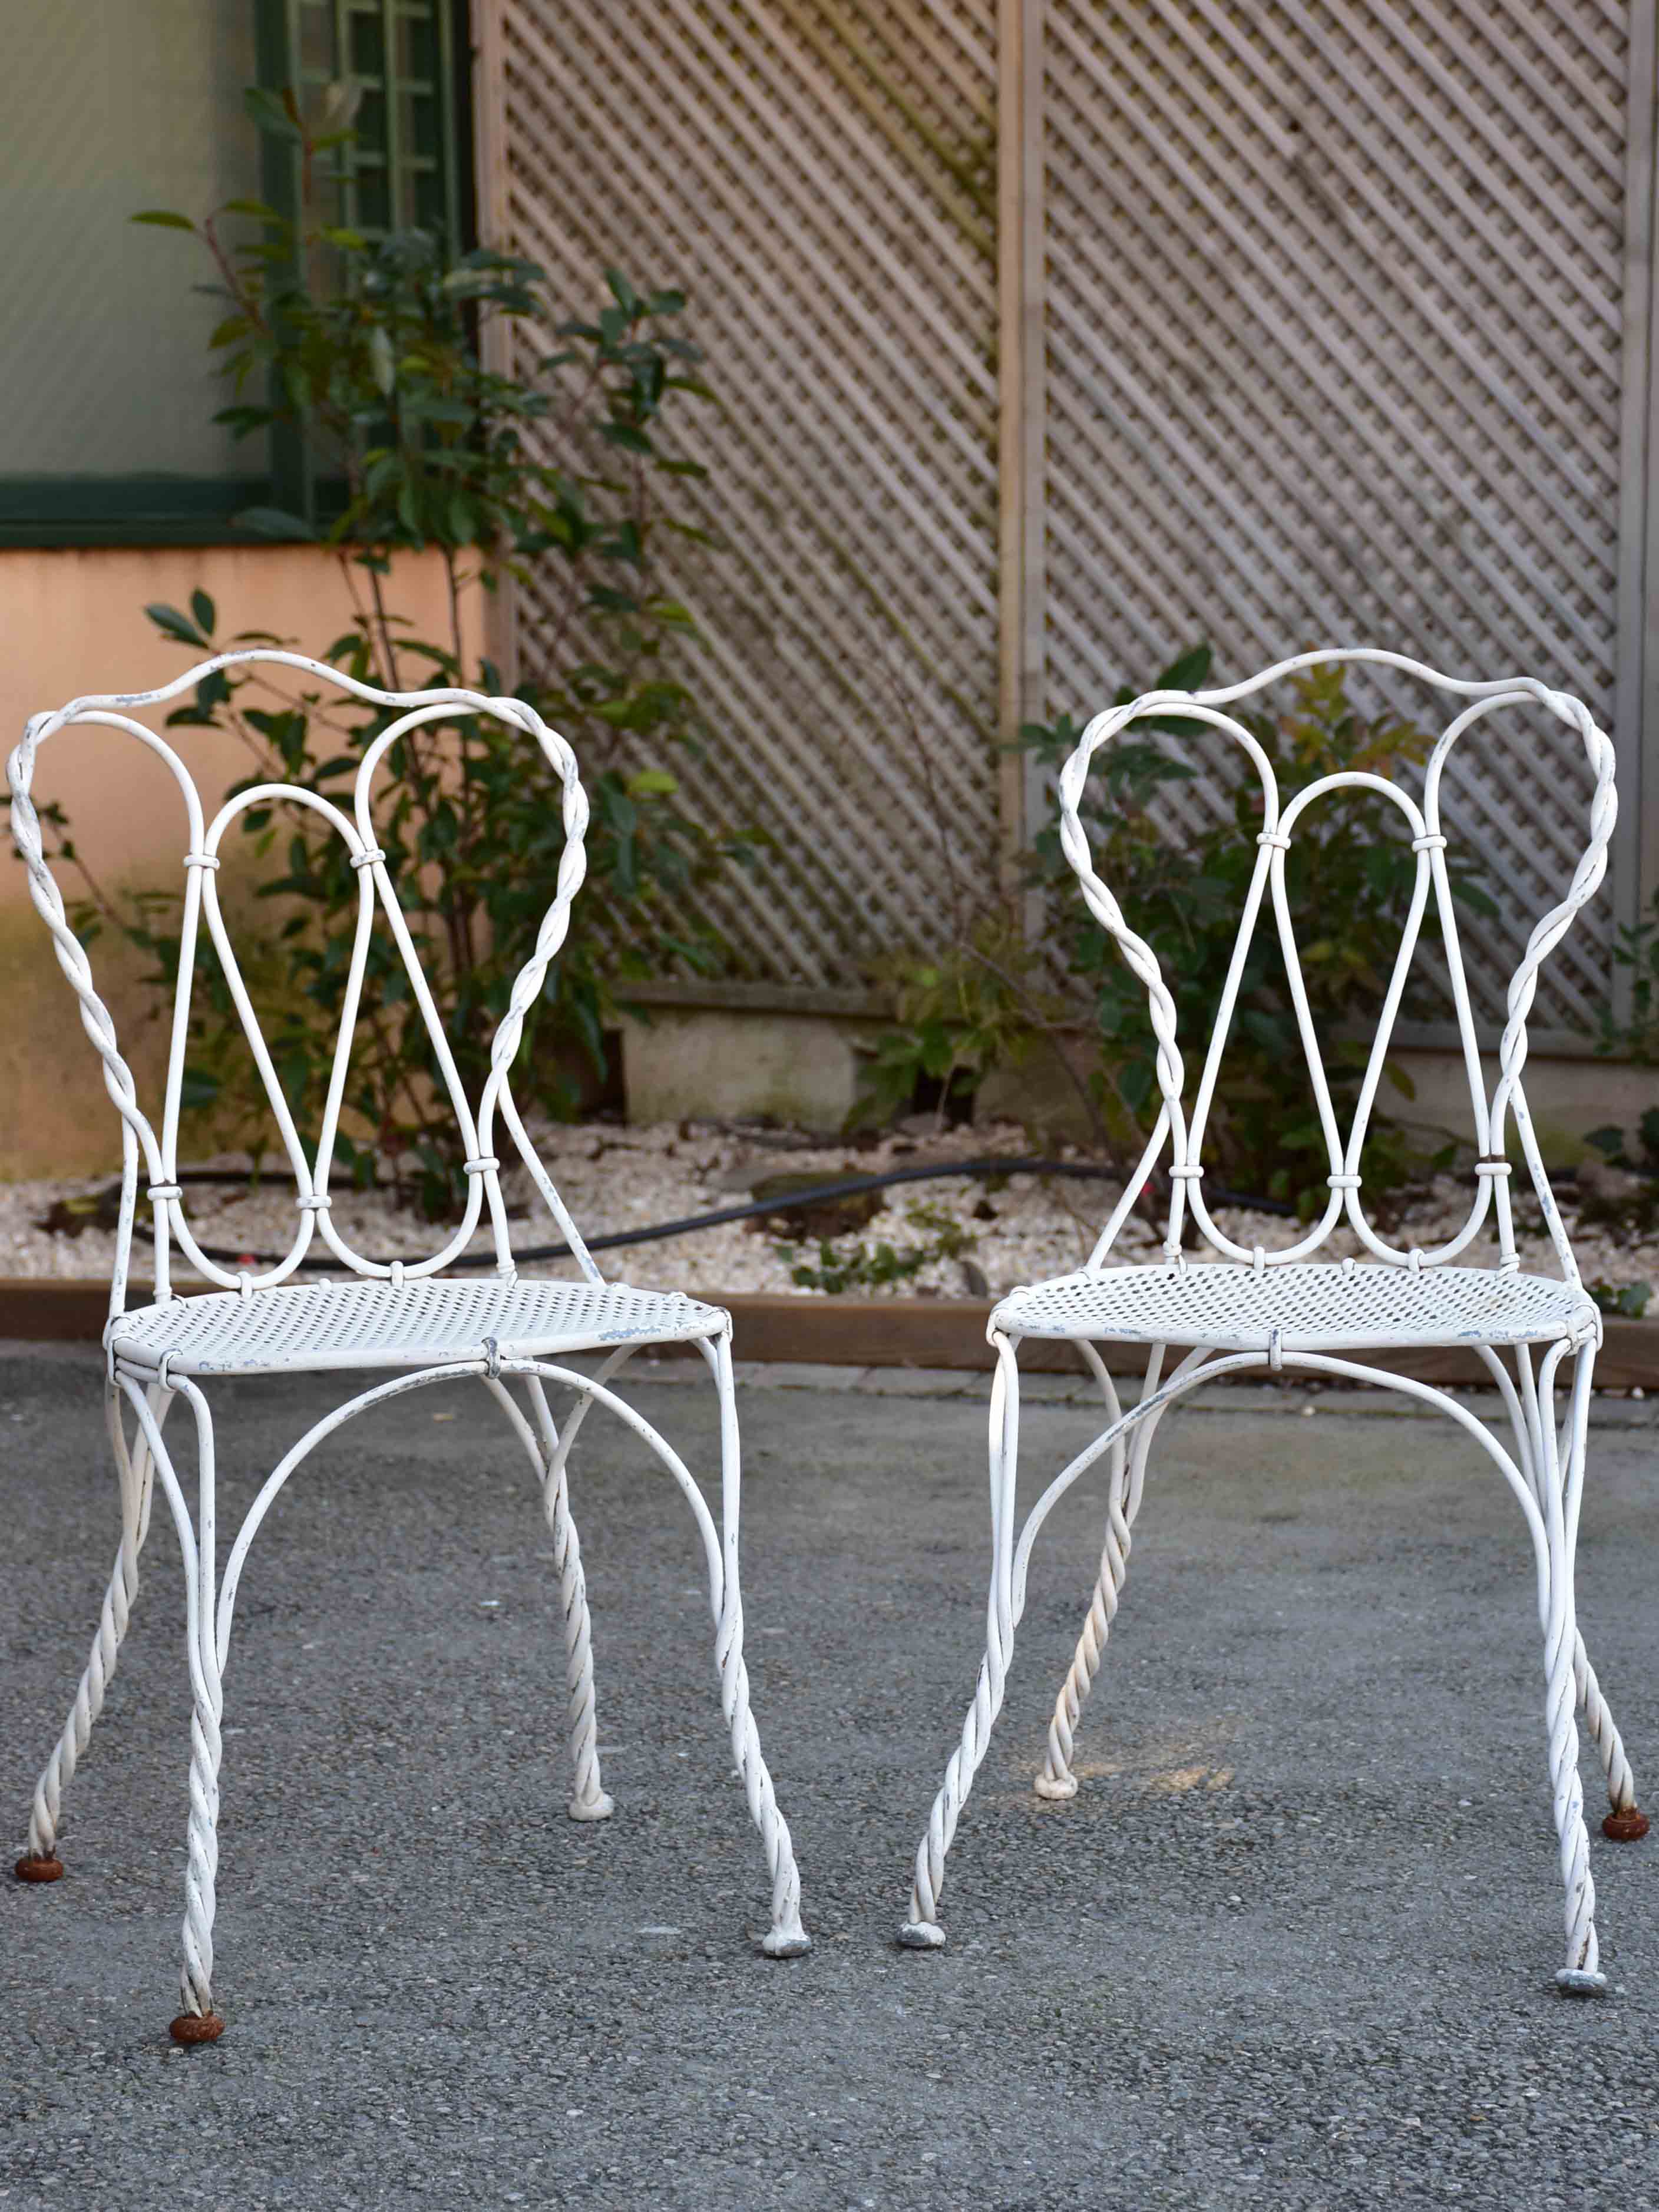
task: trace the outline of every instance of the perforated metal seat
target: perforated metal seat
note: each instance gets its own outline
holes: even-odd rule
[[[501,1357],[533,1357],[632,1343],[679,1341],[717,1335],[725,1324],[722,1313],[681,1293],[639,1290],[617,1284],[419,1279],[396,1287],[383,1280],[283,1286],[253,1291],[184,1297],[122,1313],[110,1326],[109,1347],[121,1364],[155,1375],[165,1357],[172,1374],[228,1375],[349,1369],[418,1368],[479,1357],[492,1339]]]
[[[1014,1291],[995,1309],[993,1328],[1013,1336],[1204,1346],[1229,1350],[1271,1350],[1275,1332],[1283,1352],[1466,1340],[1490,1344],[1553,1341],[1596,1329],[1597,1310],[1583,1290],[1564,1281],[1498,1270],[1318,1262],[1255,1267],[1217,1261],[1180,1267],[1166,1264],[1087,1270]]]

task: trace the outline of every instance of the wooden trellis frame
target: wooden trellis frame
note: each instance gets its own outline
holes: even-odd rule
[[[722,633],[700,667],[723,738],[706,803],[730,811],[757,779],[808,806],[822,833],[810,869],[780,844],[753,881],[715,895],[716,914],[751,979],[841,993],[866,981],[869,951],[937,938],[939,816],[960,872],[1004,870],[1047,798],[998,744],[1023,720],[1090,711],[1201,634],[1216,646],[1218,674],[1317,641],[1375,635],[1473,676],[1528,666],[1585,696],[1616,734],[1625,804],[1608,907],[1539,1006],[1538,1048],[1577,1050],[1614,981],[1610,939],[1659,882],[1659,794],[1641,773],[1644,729],[1659,732],[1659,500],[1654,356],[1654,0],[1382,0],[1231,10],[1216,0],[738,0],[562,9],[551,0],[474,0],[483,227],[589,289],[617,240],[665,250],[692,290],[716,371],[744,384],[750,418],[720,457],[757,554],[704,589],[700,610]],[[1523,885],[1552,866],[1567,824],[1525,756],[1467,784],[1468,830]],[[847,680],[894,654],[917,691],[904,737],[887,704]],[[1480,1012],[1489,1020],[1515,945],[1476,927],[1469,951]],[[901,769],[920,738],[943,780],[931,818]],[[793,353],[801,365],[793,401],[767,369]],[[521,647],[533,659],[537,611],[520,605]]]

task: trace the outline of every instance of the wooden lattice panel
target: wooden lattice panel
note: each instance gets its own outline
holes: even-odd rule
[[[1047,0],[1045,85],[1048,244],[1048,707],[1081,714],[1152,674],[1182,645],[1208,637],[1223,681],[1314,643],[1383,642],[1462,675],[1537,674],[1580,695],[1612,728],[1617,611],[1626,10],[1607,0]],[[1468,930],[1482,1011],[1493,1014],[1530,921],[1555,898],[1583,841],[1583,781],[1520,735],[1473,749],[1452,777],[1452,805],[1504,902],[1504,921]],[[1607,998],[1611,921],[1605,902],[1590,909],[1544,976],[1538,1023],[1583,1030]]]
[[[856,985],[894,948],[938,939],[947,839],[957,872],[982,878],[996,851],[997,592],[995,21],[994,0],[653,0],[573,8],[558,0],[506,0],[500,70],[507,242],[544,264],[572,308],[595,302],[608,264],[642,287],[681,286],[720,409],[686,407],[678,448],[712,471],[687,499],[720,550],[673,553],[668,580],[703,629],[687,672],[714,724],[714,741],[686,785],[690,809],[711,823],[755,823],[771,841],[751,873],[733,872],[708,894],[709,910],[749,975],[830,987]],[[520,649],[532,671],[560,611],[532,584],[520,598]]]

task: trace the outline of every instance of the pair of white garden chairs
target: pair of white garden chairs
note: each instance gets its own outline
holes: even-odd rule
[[[588,1606],[567,1480],[571,1445],[594,1402],[617,1414],[664,1464],[689,1503],[705,1550],[722,1709],[771,1880],[769,1955],[806,1952],[795,1856],[750,1715],[738,1575],[739,1450],[728,1315],[688,1297],[605,1282],[534,1151],[508,1085],[524,1020],[563,940],[585,867],[586,801],[570,747],[523,702],[452,690],[387,695],[301,657],[263,650],[219,656],[154,693],[82,699],[32,720],[9,763],[14,836],[123,1125],[123,1197],[106,1344],[108,1427],[119,1480],[123,1531],[97,1633],[71,1711],[37,1786],[20,1879],[56,1881],[61,1802],[117,1666],[158,1481],[175,1524],[184,1559],[192,1721],[180,2042],[216,2038],[212,1950],[223,1689],[240,1581],[254,1535],[284,1484],[314,1446],[356,1414],[405,1390],[475,1377],[497,1402],[536,1469],[553,1536],[564,1624],[575,1820],[611,1814],[599,1766]],[[990,1488],[993,1550],[986,1659],[918,1852],[902,1943],[935,1948],[944,1863],[1000,1706],[1034,1540],[1054,1504],[1086,1469],[1109,1455],[1108,1525],[1097,1583],[1050,1728],[1041,1795],[1072,1796],[1073,1737],[1117,1607],[1153,1435],[1165,1411],[1194,1385],[1228,1373],[1293,1369],[1374,1382],[1438,1405],[1486,1449],[1516,1496],[1531,1534],[1544,1644],[1548,1757],[1565,1896],[1565,1990],[1601,1990],[1575,1712],[1582,1705],[1607,1780],[1612,1836],[1644,1832],[1624,1748],[1575,1626],[1573,1572],[1598,1318],[1565,1237],[1524,1102],[1525,1028],[1540,966],[1602,879],[1615,811],[1613,745],[1579,702],[1534,682],[1457,683],[1393,653],[1351,651],[1305,654],[1226,690],[1151,694],[1092,720],[1060,779],[1062,842],[1089,905],[1148,992],[1162,1107],[1139,1167],[1083,1270],[1006,1297],[991,1316]],[[565,842],[551,905],[495,1036],[489,1075],[475,1108],[464,1091],[374,829],[374,779],[403,732],[467,714],[494,716],[538,748],[561,784]],[[1242,745],[1262,785],[1259,849],[1216,1022],[1190,1108],[1171,999],[1155,959],[1094,872],[1079,813],[1094,757],[1139,720],[1175,708]],[[66,730],[90,726],[126,733],[172,772],[187,820],[180,977],[159,1132],[146,1115],[45,857],[32,788],[40,749]],[[1485,1090],[1440,826],[1443,771],[1454,745],[1492,713],[1528,706],[1589,764],[1589,840],[1565,897],[1536,924],[1510,988],[1495,1088]],[[222,838],[242,810],[287,797],[322,811],[346,844],[362,889],[351,977],[320,1133],[307,1151],[261,1036],[216,892]],[[462,1223],[434,1254],[390,1267],[359,1254],[331,1221],[330,1177],[370,927],[381,923],[396,940],[465,1142],[468,1197]],[[1352,1127],[1340,1130],[1302,984],[1285,887],[1285,852],[1308,806],[1353,786],[1383,793],[1400,811],[1417,860],[1411,905]],[[1267,902],[1279,935],[1328,1157],[1328,1198],[1310,1230],[1279,1249],[1243,1249],[1215,1226],[1202,1197],[1200,1153],[1247,951]],[[1431,895],[1461,1023],[1478,1163],[1468,1221],[1435,1250],[1397,1249],[1377,1234],[1362,1207],[1360,1161],[1378,1081]],[[203,1252],[187,1220],[177,1153],[187,1006],[204,921],[258,1065],[294,1178],[298,1224],[281,1263],[239,1276]],[[260,662],[395,711],[358,769],[352,813],[284,786],[242,790],[208,820],[185,762],[136,712],[174,700],[221,668]],[[1301,668],[1334,659],[1402,671],[1462,702],[1429,758],[1420,799],[1371,775],[1327,775],[1282,806],[1269,759],[1229,707]],[[215,1432],[204,1385],[216,1377],[340,1370],[388,1372],[302,1435],[260,1489],[220,1568],[215,1507]],[[1074,1341],[1100,1384],[1109,1425],[1049,1484],[1017,1533],[1018,1346],[1026,1337]],[[635,1350],[689,1343],[707,1363],[719,1396],[722,1454],[720,1523],[681,1457],[611,1385]],[[1443,1343],[1478,1351],[1510,1417],[1513,1452],[1452,1397],[1352,1357],[1379,1347]],[[494,1145],[503,1130],[574,1257],[579,1282],[517,1278]],[[1560,1266],[1560,1280],[1522,1273],[1516,1257],[1505,1139],[1511,1121]],[[1170,1182],[1167,1237],[1158,1265],[1113,1264],[1113,1244],[1147,1180],[1160,1166]],[[1126,1413],[1097,1346],[1103,1340],[1149,1346],[1144,1387]],[[141,1189],[154,1226],[154,1297],[129,1308],[129,1264]],[[163,1431],[179,1399],[196,1428],[197,1486],[193,1515]],[[488,1207],[495,1279],[451,1274]],[[349,1279],[299,1284],[291,1279],[319,1237]],[[1498,1237],[1496,1268],[1455,1264],[1489,1219]],[[1371,1259],[1311,1257],[1345,1220]],[[173,1285],[173,1247],[213,1291],[182,1297]],[[1189,1263],[1182,1237],[1188,1214],[1215,1260]],[[574,1394],[562,1427],[548,1405],[548,1382]],[[1557,1377],[1571,1358],[1570,1404],[1557,1426]],[[1164,1380],[1166,1346],[1191,1347]],[[592,1372],[564,1364],[598,1352]]]

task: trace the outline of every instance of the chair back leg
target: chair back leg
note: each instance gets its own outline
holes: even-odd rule
[[[129,1450],[123,1425],[119,1393],[110,1386],[107,1411],[120,1485],[123,1528],[91,1650],[63,1730],[37,1781],[29,1816],[27,1846],[15,1869],[20,1880],[38,1883],[61,1879],[64,1869],[58,1850],[62,1799],[84,1754],[114,1674],[139,1588],[138,1561],[148,1534],[153,1492],[153,1470],[148,1445],[141,1435],[137,1449]],[[170,1394],[150,1394],[158,1424],[164,1422]]]

